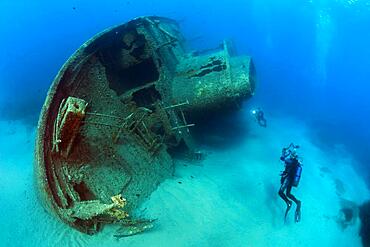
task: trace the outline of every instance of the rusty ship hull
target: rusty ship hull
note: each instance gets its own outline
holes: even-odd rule
[[[232,50],[231,42],[224,41],[218,49],[205,52],[190,52],[176,22],[170,19],[159,17],[140,17],[123,24],[110,28],[96,35],[86,42],[68,59],[53,81],[42,109],[38,125],[35,155],[35,180],[39,196],[46,209],[67,224],[84,233],[93,234],[99,231],[104,224],[134,222],[134,213],[141,203],[149,197],[159,184],[173,174],[174,168],[172,153],[177,150],[191,153],[196,149],[190,129],[197,124],[191,116],[210,111],[222,111],[223,107],[233,105],[252,96],[255,88],[255,72],[252,60],[247,56],[236,56]]]

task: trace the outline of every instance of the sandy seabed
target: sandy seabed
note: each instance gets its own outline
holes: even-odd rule
[[[370,194],[364,182],[352,167],[355,161],[340,145],[330,153],[325,153],[310,141],[309,130],[301,123],[288,119],[270,119],[268,129],[260,128],[252,123],[252,128],[245,140],[229,148],[219,149],[204,148],[207,154],[206,160],[198,163],[176,161],[176,171],[174,177],[165,181],[142,206],[143,215],[148,218],[157,219],[155,228],[148,232],[130,237],[118,239],[113,237],[115,227],[105,227],[102,232],[94,236],[88,236],[71,229],[48,214],[38,202],[33,184],[33,156],[35,129],[28,128],[19,122],[0,121],[0,227],[0,246],[155,246],[246,246],[257,247],[261,246],[286,247],[292,246],[351,247],[362,246],[358,233],[360,223],[358,219],[351,225],[344,229],[337,223],[342,198],[358,204],[370,198]],[[286,225],[283,220],[285,204],[278,196],[279,182],[279,174],[284,165],[279,160],[281,148],[292,141],[301,144],[300,152],[304,165],[300,186],[292,191],[302,202],[302,220],[299,224],[293,222],[294,207],[290,214]]]

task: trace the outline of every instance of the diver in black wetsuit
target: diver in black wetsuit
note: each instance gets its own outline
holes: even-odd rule
[[[288,148],[283,148],[282,152],[282,156],[280,158],[285,164],[285,169],[281,175],[281,186],[279,190],[279,196],[287,203],[287,208],[285,214],[285,220],[290,209],[292,205],[292,201],[294,201],[296,205],[295,222],[299,222],[301,217],[301,201],[291,194],[291,190],[293,186],[296,187],[299,181],[301,170],[301,164],[296,153],[295,149],[299,147],[291,143]]]
[[[258,109],[255,109],[251,111],[257,122],[261,127],[267,127],[267,123],[265,118],[264,117],[264,113],[262,109],[260,108],[256,108]]]

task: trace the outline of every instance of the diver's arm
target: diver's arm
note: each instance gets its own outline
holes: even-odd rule
[[[290,155],[291,151],[286,148],[283,148],[282,150],[282,154],[280,158],[280,160],[285,162],[286,158]]]
[[[283,184],[284,180],[285,180],[289,173],[289,168],[286,164],[285,167],[284,172],[283,170],[280,174],[281,178],[280,182],[281,180],[281,184]]]
[[[281,176],[280,182],[282,183],[280,184],[283,184],[288,174],[286,170],[282,171],[284,172],[281,172],[280,176]]]

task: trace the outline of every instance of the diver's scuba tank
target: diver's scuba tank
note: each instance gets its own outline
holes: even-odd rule
[[[293,187],[297,187],[299,183],[301,177],[302,169],[302,165],[301,167],[300,163],[298,163],[295,173],[293,181]]]

